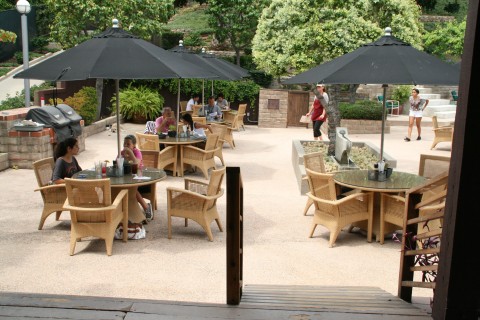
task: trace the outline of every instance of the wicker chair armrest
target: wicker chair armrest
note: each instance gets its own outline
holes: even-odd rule
[[[368,200],[372,200],[373,198],[373,192],[360,192],[356,193],[350,194],[342,198],[335,201],[335,204],[340,205],[353,200],[363,198],[365,197],[370,198],[372,198]]]
[[[118,205],[117,206],[109,205],[111,206],[101,207],[97,207],[91,208],[83,207],[71,206],[68,202],[68,198],[64,204],[63,209],[64,210],[83,212],[89,212],[108,211],[113,211],[117,209]]]
[[[203,187],[207,188],[209,183],[207,182],[194,179],[185,178],[184,180],[185,190],[190,190],[190,185],[199,185]]]
[[[310,192],[309,192],[305,194],[311,199],[315,201],[316,201],[331,205],[336,205],[338,204],[337,200],[333,201],[332,200],[328,200],[320,198],[319,198],[315,196]]]
[[[214,200],[218,198],[223,195],[224,191],[222,188],[217,194],[216,194],[212,196],[203,195],[193,191],[181,189],[182,188],[168,187],[167,188],[167,192],[169,195],[173,193],[173,192],[180,193],[188,194],[192,196],[196,197],[203,200]]]
[[[127,197],[128,199],[128,190],[122,189],[117,195],[114,201],[111,206],[114,207],[118,207],[122,201],[123,199],[123,198]]]
[[[38,189],[34,189],[34,191],[45,191],[47,190],[52,191],[54,189],[65,189],[65,184],[56,184],[52,185],[49,185],[37,188]]]

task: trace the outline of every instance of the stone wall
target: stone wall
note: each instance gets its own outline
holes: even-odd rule
[[[266,128],[287,128],[288,90],[274,89],[266,89],[260,90],[259,101],[258,126]]]

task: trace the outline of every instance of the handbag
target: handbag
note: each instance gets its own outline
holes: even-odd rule
[[[302,115],[300,121],[302,123],[311,123],[311,117],[306,115]]]
[[[127,230],[128,234],[128,239],[131,240],[135,240],[142,239],[146,238],[146,231],[142,223],[136,223],[128,222],[128,226]],[[123,234],[124,230],[123,225],[121,222],[115,231],[114,239],[121,240],[123,239]]]

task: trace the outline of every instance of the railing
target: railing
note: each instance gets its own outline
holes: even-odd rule
[[[227,173],[226,181],[227,201],[226,235],[227,239],[226,252],[226,264],[227,304],[232,305],[237,305],[241,302],[243,281],[243,185],[239,167],[227,167],[226,173]]]

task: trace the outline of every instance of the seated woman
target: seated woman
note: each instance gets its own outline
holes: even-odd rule
[[[65,183],[64,178],[70,178],[76,173],[82,170],[74,156],[78,154],[79,148],[77,139],[71,137],[57,144],[54,156],[55,164],[52,176],[52,183],[56,184],[60,184]]]
[[[125,163],[137,164],[140,167],[142,164],[142,154],[140,150],[136,146],[136,139],[134,135],[127,135],[124,139],[124,148],[121,152],[121,154],[124,158]],[[147,204],[138,189],[136,193],[136,198],[138,202],[142,207],[145,213],[145,216],[148,222],[153,218],[153,214],[152,205],[149,203]]]
[[[206,125],[198,122],[194,122],[191,115],[187,113],[182,115],[182,121],[185,126],[186,124],[188,128],[192,134],[193,135],[200,137],[206,137],[205,131],[203,130],[207,129],[212,133],[211,125]]]
[[[163,110],[162,116],[158,117],[155,122],[155,133],[168,133],[169,128],[170,124],[176,126],[176,120],[170,107],[164,107]]]
[[[222,110],[227,110],[228,108],[228,101],[224,99],[224,95],[221,93],[220,92],[217,96],[217,101],[216,99],[215,105],[219,107]]]

